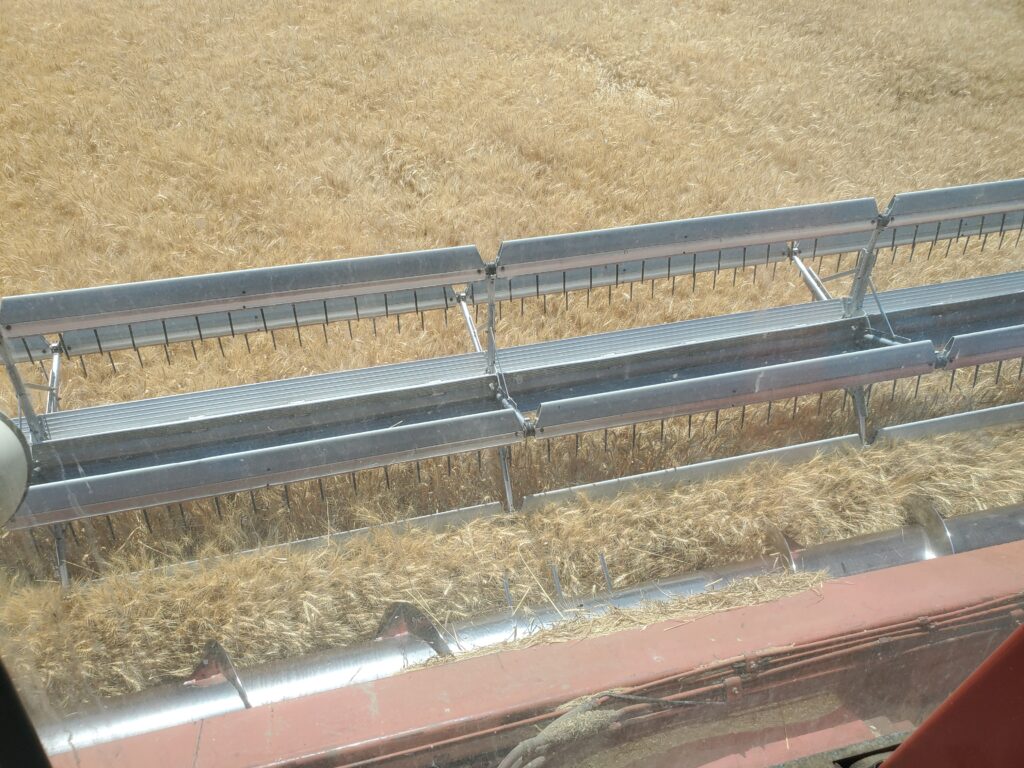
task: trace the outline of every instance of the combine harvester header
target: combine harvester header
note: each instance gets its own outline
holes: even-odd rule
[[[595,498],[638,487],[668,486],[725,473],[763,457],[792,462],[846,447],[1022,421],[1024,404],[1018,403],[878,429],[873,425],[870,393],[874,384],[1024,357],[1024,271],[878,292],[871,275],[884,249],[949,253],[972,239],[1017,245],[1024,230],[1024,179],[898,194],[881,213],[871,198],[503,242],[491,263],[473,245],[3,298],[0,302],[2,357],[18,400],[17,422],[32,452],[32,476],[26,499],[6,523],[7,530],[50,528],[55,540],[57,570],[68,584],[63,527],[72,521],[495,448],[503,482],[491,502],[390,524],[441,529],[487,515],[536,512],[579,495]],[[328,325],[395,317],[399,327],[440,311],[467,325],[465,354],[60,411],[61,363],[130,350],[186,344],[292,329],[312,346]],[[515,487],[508,449],[525,443],[712,412],[744,407],[843,390],[857,415],[858,433],[525,496]],[[809,291],[810,302],[504,348],[495,328],[504,303],[533,299],[570,302],[568,295],[666,281],[693,289],[701,273],[732,282],[745,269],[792,269]],[[704,591],[784,564],[791,570],[824,570],[838,577],[1024,539],[1024,508],[1009,508],[946,520],[932,509],[916,510],[906,529],[807,549],[776,531],[771,533],[775,556],[616,592],[604,563],[609,593],[582,601],[557,596],[583,615]],[[256,707],[387,675],[446,650],[454,656],[533,633],[565,619],[558,607],[519,618],[514,611],[450,630],[434,626],[433,644],[414,632],[390,633],[387,625],[373,650],[345,649],[318,658],[289,660],[267,670],[239,671]],[[102,715],[62,724],[46,737],[50,751],[97,744],[243,707],[231,691],[173,689],[112,705]],[[822,259],[850,256],[849,268],[822,277]],[[318,546],[361,533],[349,531],[285,546]],[[34,365],[42,369],[47,384],[29,382]],[[844,296],[832,292],[843,278],[851,285]],[[479,308],[487,314],[480,330],[472,317]]]

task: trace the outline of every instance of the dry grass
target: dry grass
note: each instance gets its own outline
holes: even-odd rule
[[[857,4],[645,0],[639,3],[269,2],[255,8],[235,2],[145,4],[101,0],[88,6],[7,0],[0,28],[0,295],[473,242],[490,257],[501,239],[832,199],[922,188],[1020,175],[1024,96],[1024,10],[996,0],[969,8],[952,0]],[[77,575],[113,574],[61,597],[52,586],[12,582],[0,608],[3,626],[19,633],[25,659],[63,702],[136,689],[184,672],[207,635],[219,634],[247,664],[365,637],[387,599],[413,599],[449,621],[500,605],[500,572],[516,573],[517,594],[539,599],[545,562],[558,560],[573,591],[596,586],[596,552],[606,551],[622,584],[757,552],[762,513],[808,543],[894,525],[909,492],[930,492],[954,512],[1021,498],[1017,434],[995,433],[871,451],[776,471],[757,469],[733,479],[507,523],[483,522],[444,536],[413,535],[280,560],[257,556],[174,580],[152,574],[129,583],[122,570],[406,516],[496,497],[499,483],[491,456],[436,462],[361,475],[356,489],[343,478],[326,482],[326,506],[315,483],[292,487],[289,511],[278,489],[221,501],[120,516],[75,527],[71,547]],[[437,315],[396,329],[392,320],[329,329],[326,350],[311,329],[302,348],[293,333],[251,337],[252,358],[241,340],[175,347],[168,367],[161,349],[113,356],[117,369],[91,358],[86,371],[69,366],[63,402],[70,407],[464,351],[470,347],[464,328]],[[703,417],[622,430],[565,440],[515,451],[516,488],[525,492],[848,432],[853,421],[836,396],[774,406],[724,412],[717,430]],[[504,345],[806,300],[806,291],[791,269],[699,277],[696,289],[666,282],[569,298],[504,306],[498,333]],[[878,424],[1022,398],[1019,380],[988,367],[975,388],[966,371],[948,395],[946,377],[926,377],[916,400],[909,382],[873,398]],[[1021,269],[1024,247],[992,248],[929,255],[903,250],[877,268],[880,288]],[[45,577],[46,540],[8,535],[0,548],[6,567]]]
[[[765,551],[763,528],[768,521],[807,545],[895,527],[904,522],[906,500],[917,494],[937,500],[945,513],[960,514],[990,506],[1024,501],[1024,429],[1005,429],[881,446],[789,466],[761,463],[733,476],[675,488],[628,494],[609,501],[582,502],[527,516],[484,519],[444,533],[379,534],[336,547],[279,556],[269,552],[215,563],[197,571],[125,573],[163,560],[134,538],[116,556],[113,572],[105,580],[77,583],[63,596],[57,587],[16,580],[7,585],[0,606],[0,626],[19,640],[7,650],[26,668],[38,670],[55,700],[66,704],[143,688],[186,674],[208,636],[223,637],[241,666],[368,639],[389,601],[411,600],[445,625],[504,607],[502,576],[509,576],[514,599],[527,605],[547,602],[553,594],[548,565],[556,563],[567,594],[593,594],[604,588],[598,555],[604,553],[617,588],[759,555]]]

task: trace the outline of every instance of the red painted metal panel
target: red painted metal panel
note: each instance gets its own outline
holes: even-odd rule
[[[915,731],[885,763],[885,768],[915,768],[919,766],[942,766],[946,768],[997,768],[1024,764],[1024,627],[1020,627]]]
[[[752,607],[715,614],[689,623],[669,622],[590,639],[503,652],[417,670],[399,676],[223,716],[53,758],[56,768],[86,768],[128,765],[235,768],[306,763],[323,755],[323,765],[341,765],[352,760],[437,742],[550,710],[562,702],[598,691],[633,686],[727,660],[837,637],[853,638],[872,629],[939,614],[1024,591],[1024,541],[826,582],[819,590]]]

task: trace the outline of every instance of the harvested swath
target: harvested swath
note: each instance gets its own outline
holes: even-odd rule
[[[906,500],[917,493],[934,499],[945,513],[958,514],[1024,500],[1024,430],[1004,428],[824,456],[791,467],[762,462],[734,475],[673,489],[629,493],[607,501],[582,502],[528,516],[479,520],[444,533],[411,532],[395,536],[382,532],[340,547],[278,555],[268,552],[216,563],[196,571],[113,573],[101,581],[77,584],[63,597],[55,586],[10,582],[0,605],[0,620],[21,669],[33,669],[45,680],[49,693],[65,705],[140,689],[187,674],[207,637],[221,638],[241,667],[368,639],[388,602],[409,600],[445,624],[503,608],[502,576],[509,574],[514,599],[527,605],[546,603],[554,595],[548,565],[557,563],[565,591],[586,595],[604,589],[598,555],[605,554],[617,588],[763,554],[767,520],[807,545],[895,527],[904,522]],[[131,570],[145,564],[147,548],[128,545],[115,566]]]

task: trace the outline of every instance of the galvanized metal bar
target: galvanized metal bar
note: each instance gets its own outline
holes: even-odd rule
[[[1024,324],[955,336],[948,342],[943,352],[946,367],[951,370],[1020,357],[1024,356]]]
[[[456,297],[460,310],[465,322],[475,351],[479,353],[483,351],[475,324],[469,312],[466,301],[466,294],[460,293]]]
[[[1014,403],[925,420],[881,428],[876,434],[875,441],[886,440],[892,441],[921,439],[954,432],[979,430],[991,427],[1016,426],[1024,423],[1024,403]]]
[[[47,414],[57,412],[60,408],[60,396],[59,392],[61,367],[61,351],[59,345],[55,344],[51,346],[51,368],[48,381],[49,392],[47,398],[45,410]]]
[[[247,270],[6,298],[0,304],[0,323],[10,337],[93,329],[240,310],[285,305],[281,310],[289,327],[297,321],[292,304],[307,303],[319,323],[323,323],[322,302],[340,298],[379,296],[383,305],[387,293],[473,282],[483,274],[483,263],[475,246],[459,247]],[[148,336],[146,332],[135,334],[137,343],[146,343]],[[204,336],[215,335],[205,328]],[[410,293],[408,304],[415,303]]]
[[[878,211],[872,198],[855,200],[725,215],[503,242],[499,251],[498,275],[505,278],[572,269],[605,267],[612,264],[728,250],[756,246],[784,245],[793,241],[869,232]],[[660,274],[656,268],[648,274]]]
[[[487,357],[486,370],[489,375],[497,372],[497,344],[495,336],[496,308],[495,280],[494,265],[490,263],[487,267],[486,289],[487,301],[487,348],[486,353]]]
[[[844,301],[844,316],[853,317],[863,314],[863,304],[873,268],[877,259],[877,254],[876,250],[878,239],[888,221],[887,214],[883,214],[877,219],[875,228],[870,237],[866,246],[859,251],[851,288],[850,296]]]
[[[797,268],[806,285],[815,299],[821,301],[827,301],[833,298],[816,274],[808,267],[804,263],[800,258],[798,249],[792,248],[789,252],[789,258]]]
[[[896,194],[888,207],[891,217],[890,226],[904,228],[945,220],[956,221],[990,216],[1001,225],[987,231],[996,231],[1006,225],[1001,222],[1001,213],[1016,213],[1024,210],[1024,179],[1007,180]]]
[[[874,349],[708,376],[605,393],[545,402],[541,405],[536,422],[536,434],[540,437],[551,437],[724,408],[789,398],[794,396],[853,387],[878,381],[930,372],[935,365],[936,355],[930,342],[915,342],[893,347]]]
[[[895,331],[884,309],[875,287],[873,279],[869,277],[867,282],[875,303],[891,337],[895,337],[896,335]]]
[[[373,431],[360,434],[324,438],[235,453],[64,480],[32,486],[23,505],[7,527],[14,530],[115,512],[186,501],[279,484],[313,479],[394,464],[509,445],[524,439],[518,421],[510,411],[501,410]]]
[[[55,344],[51,346],[51,368],[48,380],[48,391],[46,406],[46,413],[50,414],[59,411],[60,398],[59,394],[61,362],[61,351],[59,345]],[[65,524],[61,522],[53,525],[52,530],[54,541],[56,568],[62,588],[67,589],[70,583],[67,562],[67,548],[64,528]]]

